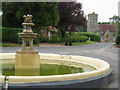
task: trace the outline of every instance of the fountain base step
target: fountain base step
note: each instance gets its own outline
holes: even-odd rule
[[[22,76],[20,75],[26,75],[30,76],[34,74],[35,75],[39,75],[40,65],[40,58],[39,54],[16,54],[15,57],[15,75],[20,76],[18,75]],[[33,73],[34,70],[35,73]]]
[[[38,51],[36,50],[19,50],[15,53],[20,54],[38,54]]]

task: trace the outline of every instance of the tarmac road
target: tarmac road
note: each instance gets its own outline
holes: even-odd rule
[[[36,48],[39,52],[40,53],[52,53],[56,54],[69,55],[77,55],[86,56],[90,57],[97,58],[107,61],[111,66],[111,68],[113,71],[112,76],[110,78],[111,80],[109,81],[111,81],[109,85],[109,88],[118,88],[118,50],[120,50],[120,47],[119,49],[114,47],[113,44],[115,43],[97,43],[95,44],[91,44],[76,46],[45,46],[35,47],[35,50]],[[19,49],[21,48],[19,47],[2,47],[4,48],[0,48],[2,49],[2,53],[14,53]]]

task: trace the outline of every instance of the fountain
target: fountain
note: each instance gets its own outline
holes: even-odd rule
[[[33,49],[33,40],[36,36],[37,34],[32,32],[32,30],[31,26],[35,25],[32,23],[32,15],[27,14],[29,15],[25,16],[27,15],[22,16],[26,19],[24,19],[24,23],[22,23],[22,24],[24,28],[23,32],[22,33],[18,33],[18,34],[22,39],[22,49],[17,51],[15,57],[15,75],[19,76],[26,75],[30,76],[31,75],[39,75],[40,63],[39,65],[40,59],[39,61],[40,55],[39,57],[38,51]]]
[[[108,83],[107,79],[111,72],[110,65],[106,61],[95,58],[93,58],[82,56],[70,55],[66,55],[52,54],[38,53],[38,51],[33,49],[33,40],[36,36],[37,34],[32,32],[31,26],[35,25],[32,22],[32,16],[30,15],[26,15],[22,16],[25,18],[24,23],[22,23],[22,24],[24,28],[23,32],[18,34],[22,39],[22,49],[17,51],[15,55],[15,53],[2,53],[0,54],[2,61],[3,69],[7,67],[4,67],[5,63],[6,65],[11,64],[13,68],[15,64],[15,76],[7,76],[9,85],[9,87],[15,88],[16,87],[22,87],[26,88],[30,86],[31,87],[41,87],[50,88],[57,87],[55,88],[62,87],[67,87],[72,88],[76,87],[83,88],[99,88],[104,87],[108,85]],[[53,74],[55,75],[40,76],[40,64],[55,65],[64,65],[70,67],[81,68],[84,70],[88,70],[81,73],[79,72],[70,73],[59,75]],[[5,80],[6,76],[2,75],[0,79],[0,83]],[[58,71],[55,68],[56,72]]]

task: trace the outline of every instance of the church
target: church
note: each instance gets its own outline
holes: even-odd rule
[[[112,24],[98,24],[98,13],[97,15],[94,11],[92,14],[88,14],[87,28],[87,32],[99,34],[101,37],[101,41],[105,41],[106,42],[111,41],[115,41],[115,36],[117,29],[116,25]]]

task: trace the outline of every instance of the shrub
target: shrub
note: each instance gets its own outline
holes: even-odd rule
[[[65,39],[61,36],[59,36],[58,41],[60,43],[66,42],[65,41]]]
[[[45,43],[58,43],[63,42],[63,39],[60,37],[56,35],[53,36],[49,38],[42,35],[39,35],[34,41],[35,44],[47,42]]]
[[[85,32],[72,32],[72,35],[77,35],[88,36],[86,37],[90,38],[91,41],[95,41],[99,42],[100,40],[100,35],[98,34]]]
[[[18,35],[18,33],[22,32],[22,29],[18,28],[14,28],[4,27],[2,29],[2,42],[8,42],[17,43],[21,43],[21,41]]]
[[[120,45],[120,23],[118,23],[118,32],[116,37],[116,41],[115,41],[117,45]]]
[[[50,37],[48,41],[50,43],[58,43],[59,41],[59,37],[57,35],[53,35],[55,36]]]
[[[49,38],[44,36],[40,36],[40,42],[48,42]]]
[[[76,35],[72,34],[71,36],[67,36],[66,41],[67,42],[86,42],[88,39],[88,37],[79,35]]]
[[[75,36],[72,35],[71,37],[71,41],[74,42],[86,42],[88,39],[88,37],[79,35],[73,35]]]
[[[41,43],[42,42],[56,43],[67,42],[86,42],[90,36],[91,41],[100,41],[100,36],[97,34],[92,33],[80,32],[75,32],[73,33],[72,31],[71,35],[67,34],[65,38],[60,37],[62,36],[57,35],[53,35],[53,36],[49,38],[44,36],[40,33],[38,33],[38,36],[34,39],[34,43],[37,44]],[[3,27],[2,30],[2,41],[5,42],[20,43],[21,43],[21,39],[19,38],[18,33],[22,32],[23,30],[20,28],[15,28]]]
[[[86,42],[88,39],[88,37],[84,36],[80,36],[80,42]]]
[[[119,45],[120,45],[120,36],[119,34],[116,38],[116,44]]]

